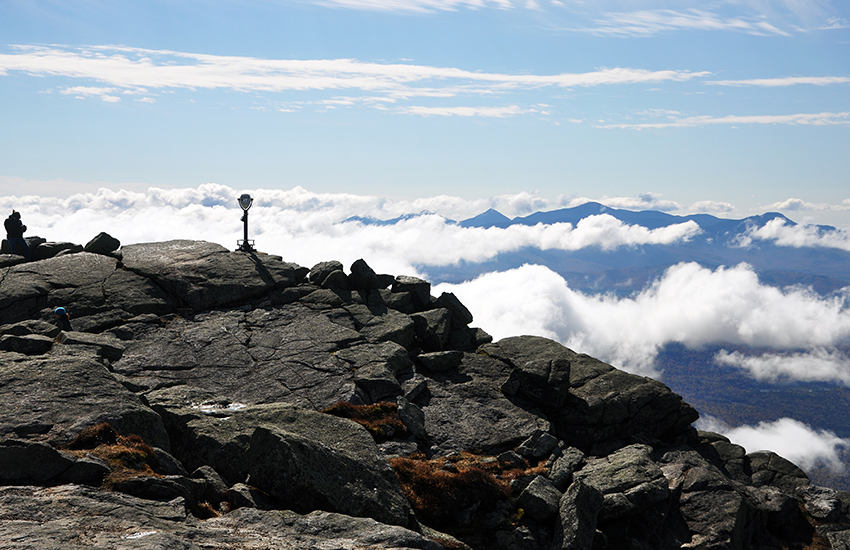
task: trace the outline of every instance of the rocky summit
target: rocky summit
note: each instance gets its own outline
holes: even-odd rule
[[[209,242],[175,241],[124,246],[104,233],[85,246],[32,240],[35,262],[0,253],[0,549],[403,549],[545,550],[850,548],[850,494],[811,485],[801,469],[769,450],[749,454],[722,436],[692,428],[699,414],[661,382],[627,373],[542,337],[518,336],[496,341],[472,324],[474,315],[451,293],[432,297],[430,283],[412,276],[377,274],[361,259],[348,268],[333,260],[307,268],[268,254],[232,252]],[[68,310],[73,331],[59,330],[52,314],[60,306]]]

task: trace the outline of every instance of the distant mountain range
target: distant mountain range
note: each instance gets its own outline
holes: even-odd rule
[[[566,279],[571,288],[588,293],[611,292],[626,295],[641,289],[671,266],[683,262],[694,262],[711,269],[747,262],[756,271],[764,284],[779,286],[803,284],[824,295],[850,285],[850,252],[834,248],[778,246],[769,241],[756,240],[743,247],[741,241],[750,231],[778,218],[791,227],[798,224],[778,212],[738,219],[727,219],[705,214],[679,216],[657,211],[633,211],[611,208],[596,202],[589,202],[576,207],[536,213],[511,219],[493,209],[459,222],[449,221],[463,227],[506,228],[515,225],[533,226],[539,224],[569,223],[574,226],[589,216],[607,214],[628,225],[638,225],[652,230],[693,221],[703,230],[691,239],[670,244],[650,244],[618,247],[614,250],[604,250],[598,247],[588,247],[573,251],[529,248],[500,254],[492,259],[480,263],[462,262],[458,265],[443,266],[417,265],[432,281],[458,283],[488,272],[511,269],[527,263],[545,265]],[[390,220],[378,220],[371,218],[349,218],[365,224],[390,225],[418,216],[407,215]],[[820,233],[836,229],[829,226],[817,226]]]

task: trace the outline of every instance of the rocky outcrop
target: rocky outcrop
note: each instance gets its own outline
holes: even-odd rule
[[[749,453],[720,435],[695,431],[696,410],[658,381],[629,374],[545,338],[521,335],[496,342],[472,324],[472,314],[452,293],[432,297],[430,283],[414,277],[377,274],[361,259],[347,269],[339,262],[327,261],[308,269],[267,254],[231,252],[214,243],[180,241],[119,246],[109,235],[99,235],[82,250],[61,244],[37,243],[47,256],[26,262],[0,260],[0,548],[65,548],[84,539],[90,547],[195,548],[398,548],[549,549],[798,548],[815,543],[840,548],[848,539],[849,495],[810,485],[803,471],[772,452]],[[64,332],[51,323],[53,308],[61,305],[70,311],[74,331]]]

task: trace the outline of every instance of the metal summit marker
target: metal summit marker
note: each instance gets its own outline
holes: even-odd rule
[[[242,219],[240,220],[244,222],[244,235],[242,240],[238,240],[237,243],[239,246],[237,250],[245,252],[254,252],[254,241],[248,239],[248,211],[252,205],[254,199],[248,194],[243,194],[238,198],[238,202],[244,213]]]

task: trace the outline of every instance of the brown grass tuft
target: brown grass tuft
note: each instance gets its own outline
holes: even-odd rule
[[[458,460],[452,461],[452,471],[444,469],[447,458],[428,460],[420,458],[394,458],[389,461],[395,470],[403,492],[414,508],[418,517],[431,526],[450,533],[463,530],[464,526],[457,523],[458,518],[467,517],[469,521],[474,521],[470,514],[486,514],[496,509],[497,502],[508,499],[510,491],[508,482],[499,479],[487,468],[492,468],[492,463],[482,464],[474,459],[475,455],[465,454]]]
[[[158,466],[154,450],[138,435],[120,436],[108,422],[84,429],[65,449],[77,456],[82,457],[89,454],[101,459],[107,463],[111,471],[106,477],[103,484],[104,488],[111,489],[115,484],[137,476],[160,476],[155,470]]]
[[[92,426],[90,426],[81,431],[73,441],[65,447],[70,450],[93,449],[99,445],[104,444],[113,444],[117,441],[118,435],[117,431],[109,424],[105,422]]]
[[[339,402],[329,407],[320,412],[352,420],[364,426],[378,443],[397,438],[401,439],[409,437],[410,433],[399,416],[397,403],[385,402],[367,405],[355,405],[345,402]]]

